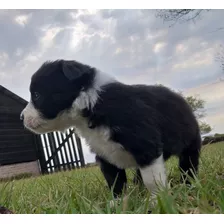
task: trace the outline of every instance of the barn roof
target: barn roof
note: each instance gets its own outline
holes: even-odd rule
[[[28,102],[24,99],[20,97],[14,93],[7,89],[1,85],[0,86],[0,94],[3,94],[15,100],[21,104],[25,106]]]

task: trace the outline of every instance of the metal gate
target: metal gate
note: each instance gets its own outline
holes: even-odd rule
[[[81,139],[74,133],[74,129],[68,129],[65,134],[58,132],[54,132],[37,136],[36,140],[37,140],[39,160],[41,168],[42,173],[51,173],[60,171],[64,170],[69,170],[77,168],[84,167],[85,165],[84,157],[82,148]]]

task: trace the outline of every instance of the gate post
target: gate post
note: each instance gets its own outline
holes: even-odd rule
[[[41,141],[41,137],[38,135],[34,135],[34,140],[35,144],[38,157],[39,163],[40,163],[41,173],[43,174],[45,174],[50,173],[48,171],[46,162],[44,153],[43,148]]]

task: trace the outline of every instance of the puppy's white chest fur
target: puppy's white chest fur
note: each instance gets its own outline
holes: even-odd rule
[[[113,164],[120,168],[132,168],[137,166],[136,162],[133,156],[128,152],[119,144],[110,140],[110,131],[108,128],[104,127],[99,127],[92,129],[89,128],[85,119],[80,119],[78,123],[75,124],[75,128],[77,133],[78,134],[85,139],[86,143],[89,145],[92,152],[103,158],[112,164]]]

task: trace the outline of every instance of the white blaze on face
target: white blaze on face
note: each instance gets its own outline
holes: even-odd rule
[[[31,100],[26,107],[24,109],[21,114],[24,117],[23,120],[25,128],[37,134],[42,134],[51,132],[58,131],[64,132],[65,131],[73,126],[73,121],[74,121],[76,117],[74,112],[65,110],[66,111],[62,111],[53,119],[48,119],[43,116],[40,111],[37,110],[34,106]]]
[[[32,131],[34,131],[43,125],[45,122],[41,117],[41,115],[39,111],[35,109],[35,108],[32,102],[30,101],[27,105],[22,112],[22,113],[24,117],[24,126],[28,129]]]

